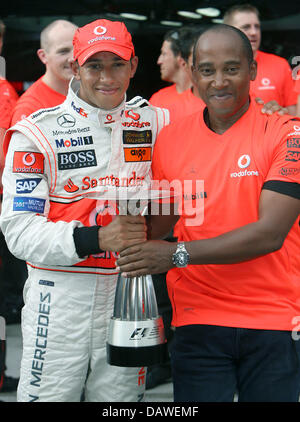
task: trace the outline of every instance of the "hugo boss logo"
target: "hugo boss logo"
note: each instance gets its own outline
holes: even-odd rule
[[[66,170],[86,167],[97,166],[97,162],[95,152],[94,150],[86,150],[82,151],[77,151],[58,153],[58,170]]]

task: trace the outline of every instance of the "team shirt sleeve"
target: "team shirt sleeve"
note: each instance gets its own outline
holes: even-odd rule
[[[280,136],[279,141],[273,152],[272,162],[264,184],[263,188],[286,194],[293,197],[300,199],[300,121],[295,120],[288,123],[287,124],[289,128],[284,134]]]

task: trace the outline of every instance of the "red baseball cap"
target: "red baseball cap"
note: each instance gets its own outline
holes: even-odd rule
[[[128,60],[135,55],[134,48],[131,35],[123,22],[115,21],[111,21],[104,19],[99,19],[88,24],[76,30],[73,40],[73,52],[74,60],[78,60],[80,67],[84,64],[89,57],[98,52],[107,51],[114,53],[123,59]]]

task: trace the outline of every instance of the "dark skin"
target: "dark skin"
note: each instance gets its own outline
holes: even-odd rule
[[[193,71],[194,81],[207,105],[208,113],[206,124],[217,133],[223,133],[237,121],[247,110],[249,106],[249,88],[250,80],[255,77],[256,67],[255,62],[249,65],[242,47],[241,42],[237,35],[230,33],[218,33],[212,31],[202,34],[198,41],[195,67]],[[196,265],[207,264],[231,264],[246,261],[275,251],[281,248],[286,236],[300,213],[300,201],[290,196],[263,189],[261,193],[258,206],[259,214],[257,221],[226,233],[214,238],[185,242],[186,248],[190,256],[190,264]],[[141,244],[132,246],[121,251],[117,264],[120,271],[126,276],[135,276],[145,274],[163,273],[174,267],[172,263],[172,255],[176,249],[176,243],[172,243],[162,240],[150,240]],[[151,238],[156,239],[168,233],[177,220],[178,216],[151,216],[149,222],[151,226]]]

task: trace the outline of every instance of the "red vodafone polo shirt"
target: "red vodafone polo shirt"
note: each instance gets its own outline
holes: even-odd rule
[[[216,134],[207,127],[203,119],[203,113],[193,114],[164,128],[159,135],[154,150],[152,167],[154,179],[185,182],[193,181],[192,190],[182,193],[185,209],[189,209],[189,215],[185,210],[176,227],[179,240],[185,241],[212,238],[258,220],[258,204],[261,191],[265,182],[272,180],[300,183],[300,169],[299,150],[300,129],[299,121],[292,121],[286,116],[273,115],[269,117],[262,114],[259,107],[252,102],[247,112],[230,128],[222,135]],[[298,220],[280,250],[255,259],[235,264],[221,265],[190,265],[184,269],[172,269],[167,276],[168,289],[173,308],[173,325],[178,326],[190,324],[203,324],[260,329],[293,330],[293,317],[300,315],[300,296],[299,257],[300,237]],[[200,216],[198,224],[193,226],[189,221],[193,208]],[[204,182],[197,185],[198,180]]]

